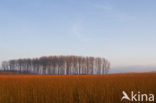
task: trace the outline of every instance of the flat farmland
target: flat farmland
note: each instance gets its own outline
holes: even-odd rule
[[[127,100],[121,101],[122,95],[123,97],[122,91],[129,93],[133,91],[136,93],[141,92],[139,93],[143,93],[150,94],[148,93],[156,94],[156,73],[154,72],[152,73],[137,73],[117,74],[95,75],[28,75],[12,74],[2,73],[0,76],[0,103],[130,103]]]

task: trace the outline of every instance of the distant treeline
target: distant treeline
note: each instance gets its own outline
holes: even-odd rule
[[[78,74],[103,74],[108,73],[108,72],[110,68],[110,62],[104,58],[87,57],[77,56],[47,56],[49,57],[44,57],[29,59],[22,59],[6,61],[2,62],[2,69],[5,71],[15,71],[23,73],[27,73],[44,74],[63,75]]]

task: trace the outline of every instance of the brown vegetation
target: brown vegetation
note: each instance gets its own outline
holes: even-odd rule
[[[156,73],[142,73],[134,74],[136,73],[133,73],[129,74],[118,74],[96,75],[63,75],[1,75],[0,78],[0,103],[119,103],[121,102],[122,92],[123,90],[127,92],[133,91],[135,92],[139,91],[143,93],[151,93],[156,94]],[[127,102],[128,103],[130,102],[126,101],[125,101],[121,103],[123,103]]]

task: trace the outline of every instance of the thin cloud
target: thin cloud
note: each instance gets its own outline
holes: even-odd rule
[[[75,35],[73,36],[79,40],[79,41],[84,42],[92,42],[90,41],[94,42],[97,41],[95,42],[100,41],[107,41],[111,39],[107,37],[108,35],[104,34],[100,34],[102,33],[98,34],[93,32],[92,31],[91,27],[88,32],[87,30],[87,35],[84,27],[85,19],[86,21],[86,16],[79,15],[77,20],[75,20],[77,21],[73,23],[72,28],[72,35]],[[105,37],[103,36],[105,35]]]
[[[75,37],[79,40],[83,42],[96,41],[107,41],[111,39],[104,37],[106,38],[93,38],[89,37],[83,33],[83,29],[82,26],[75,24],[73,27],[73,33]]]
[[[94,7],[98,9],[101,9],[107,11],[109,11],[113,9],[112,5],[108,3],[95,3],[97,4],[93,4],[93,8]]]
[[[112,7],[109,5],[108,5],[97,4],[93,6],[99,9],[108,10],[112,10]]]
[[[81,22],[84,20],[80,19],[82,20],[79,20],[79,22],[74,24],[72,29],[74,36],[78,39],[83,42],[87,42],[93,40],[93,39],[88,37],[85,35],[84,35],[82,26]]]

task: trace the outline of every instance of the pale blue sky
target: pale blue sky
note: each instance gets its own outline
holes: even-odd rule
[[[0,0],[0,61],[18,58],[36,57],[52,55],[71,55],[94,56],[98,56],[105,57],[110,60],[113,68],[120,66],[141,65],[156,65],[156,5],[156,0]]]

